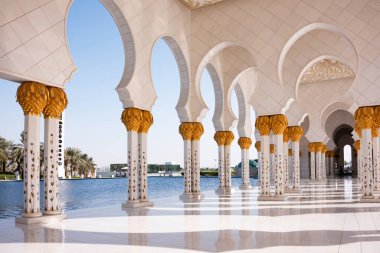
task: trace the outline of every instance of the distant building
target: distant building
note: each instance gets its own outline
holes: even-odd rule
[[[250,173],[250,177],[258,178],[258,159],[253,159],[255,160],[249,160]],[[241,162],[236,166],[235,167],[235,176],[237,176],[241,177]]]
[[[165,162],[165,164],[148,164],[148,173],[158,173],[161,171],[168,173],[171,172],[180,172],[181,170],[181,168],[179,164],[172,164],[172,162]],[[118,164],[110,164],[110,170],[113,171],[119,172],[128,170],[128,164],[125,164],[122,163]]]

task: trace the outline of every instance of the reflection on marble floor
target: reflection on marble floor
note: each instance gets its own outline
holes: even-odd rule
[[[380,203],[359,203],[359,188],[355,181],[348,180],[330,180],[325,184],[315,184],[308,181],[303,181],[302,194],[288,196],[285,202],[257,202],[258,190],[242,191],[236,190],[232,196],[218,196],[211,192],[206,192],[203,201],[187,203],[180,202],[178,197],[156,200],[154,208],[134,210],[121,210],[120,205],[78,210],[69,212],[66,221],[39,225],[16,225],[12,219],[0,220],[0,252],[81,252],[108,252],[217,252],[221,251],[272,252],[380,252]]]

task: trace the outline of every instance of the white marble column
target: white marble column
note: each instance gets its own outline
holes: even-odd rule
[[[138,167],[137,169],[138,163],[138,133],[135,131],[128,131],[128,203],[133,203],[138,202]]]
[[[232,185],[231,182],[231,165],[230,158],[231,146],[229,145],[225,145],[224,148],[224,161],[225,179],[225,188],[228,190],[230,190]]]
[[[191,144],[191,140],[184,140],[184,194],[191,194],[191,170],[192,160],[191,162],[192,154],[191,149],[192,145]]]
[[[24,150],[25,154],[24,159],[24,204],[23,217],[37,217],[42,215],[40,208],[40,116],[30,115],[25,115],[24,122]]]
[[[200,194],[200,151],[199,153],[200,145],[200,141],[198,140],[192,140],[192,194]]]
[[[380,162],[379,137],[379,133],[377,128],[373,129],[372,130],[372,138],[373,158],[373,175],[374,177],[373,182],[373,190],[376,191],[380,191]]]
[[[361,150],[361,144],[360,140],[356,140],[354,143],[355,151],[356,149],[357,159],[357,169],[358,183],[361,187],[361,189],[363,189],[362,180],[362,167]]]
[[[285,141],[284,139],[283,146],[283,157],[284,175],[284,187],[285,191],[288,191],[289,189],[289,165],[288,148],[288,141]]]
[[[274,163],[274,153],[275,147],[274,149],[274,144],[270,144],[270,152],[269,150],[270,154],[269,167],[269,175],[271,184],[273,183],[274,185],[275,180]]]
[[[255,147],[257,151],[258,157],[258,185],[261,185],[262,180],[263,182],[262,176],[263,172],[262,174],[262,167],[261,150],[261,143],[262,142],[258,141],[255,143]]]
[[[265,135],[261,136],[261,163],[262,173],[261,192],[261,196],[270,196],[270,183],[271,185],[270,178],[270,171],[269,164],[270,142],[269,135]]]
[[[293,158],[293,153],[291,148],[288,148],[288,179],[288,190],[292,189],[292,186],[290,185],[294,184],[294,175]],[[290,140],[290,147],[292,147],[292,143]]]
[[[316,152],[315,154],[316,158],[315,162],[316,174],[316,179],[319,181],[323,180],[322,179],[322,155],[323,143],[319,142],[317,142],[316,145]]]
[[[225,157],[224,152],[225,150],[224,145],[219,145],[218,148],[218,171],[219,185],[219,189],[225,189],[226,187],[225,176]]]
[[[147,175],[148,177],[148,168],[147,147],[147,136],[148,134],[144,132],[138,134],[139,156],[138,176],[139,182],[139,200],[144,203],[145,203],[145,206],[150,205],[154,204],[153,203],[149,201],[147,187],[148,189]]]
[[[321,156],[322,160],[322,171],[321,169],[322,173],[322,180],[325,180],[326,178],[326,151],[325,153],[323,149],[322,151],[322,155],[321,153],[322,157]]]
[[[249,157],[249,149],[252,143],[252,140],[248,137],[240,137],[238,141],[238,143],[241,149],[241,170],[242,182],[240,186],[240,189],[244,190],[251,189],[252,187],[250,183],[250,176]]]
[[[23,187],[24,199],[22,217],[16,217],[16,223],[24,223],[31,218],[40,217],[42,214],[40,210],[40,132],[40,116],[48,101],[49,95],[48,89],[42,84],[34,82],[24,82],[17,88],[17,101],[20,105],[24,113],[24,150],[23,173]]]
[[[44,207],[45,211],[44,214],[60,214],[59,208],[58,187],[58,134],[59,118],[45,118],[44,121],[44,185],[44,192],[45,196]]]
[[[293,169],[294,177],[293,175],[294,185],[293,190],[298,191],[300,191],[300,164],[299,145],[299,141],[292,141],[292,151]]]
[[[275,196],[278,197],[284,197],[284,182],[283,175],[284,171],[283,162],[283,135],[281,134],[276,134],[272,137],[274,137],[274,149],[275,147],[274,154],[274,161],[273,166],[274,164],[275,180]]]
[[[315,153],[314,151],[310,151],[310,161],[311,173],[310,178],[311,180],[315,180],[316,165],[315,162]]]

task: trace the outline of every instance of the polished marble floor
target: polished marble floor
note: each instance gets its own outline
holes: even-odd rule
[[[236,190],[231,196],[218,196],[213,192],[206,192],[203,201],[184,203],[177,198],[164,198],[155,201],[154,207],[148,209],[132,210],[123,210],[120,205],[77,210],[68,212],[68,218],[62,222],[52,222],[41,225],[15,225],[14,219],[0,220],[0,253],[29,252],[68,252],[73,253],[120,252],[230,252],[234,251],[249,252],[309,252],[363,252],[380,252],[380,203],[359,203],[359,189],[355,181],[350,179],[330,180],[326,183],[314,183],[303,181],[302,194],[288,196],[287,200],[279,202],[273,201],[257,202],[258,190],[242,191]]]

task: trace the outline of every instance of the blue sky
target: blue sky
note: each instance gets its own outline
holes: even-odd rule
[[[125,128],[119,119],[123,108],[115,89],[121,77],[124,66],[124,54],[123,47],[119,32],[111,16],[101,3],[95,1],[75,0],[71,7],[67,23],[67,32],[70,51],[78,70],[74,75],[71,81],[66,84],[66,90],[69,100],[69,105],[65,113],[65,147],[74,146],[93,157],[99,166],[106,166],[112,163],[127,163],[127,136]],[[148,143],[148,157],[149,163],[155,163],[174,162],[183,165],[183,142],[181,137],[178,133],[179,120],[175,109],[179,96],[179,71],[171,50],[163,40],[159,40],[155,45],[151,61],[152,67],[152,77],[158,98],[152,110],[154,118],[154,123],[149,132]],[[17,84],[0,79],[0,113],[2,120],[0,126],[0,136],[17,141],[20,133],[23,129],[23,113],[15,98]],[[217,146],[213,138],[215,131],[212,122],[212,117],[214,110],[214,93],[212,83],[207,71],[204,71],[201,82],[201,90],[203,98],[210,110],[203,122],[205,133],[201,140],[201,167],[215,167],[217,159]],[[235,140],[232,145],[231,164],[236,165],[240,160],[240,149],[237,143],[238,134],[234,130]],[[233,92],[232,99],[232,109],[237,117],[238,109],[236,96]],[[252,158],[258,157],[253,145],[250,152]],[[41,142],[43,138],[43,128],[41,134]]]

